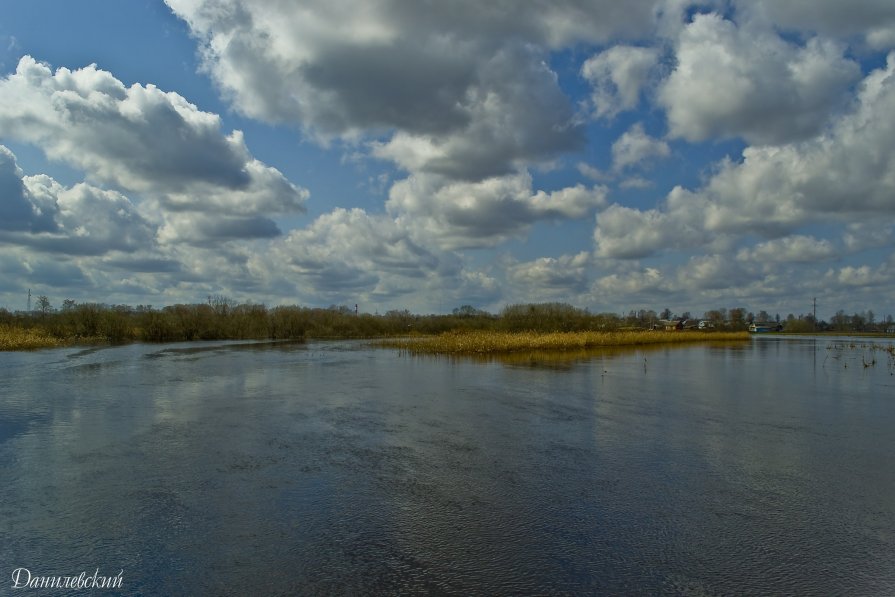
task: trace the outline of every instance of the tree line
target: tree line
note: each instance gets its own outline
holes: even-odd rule
[[[454,330],[536,331],[609,331],[657,328],[662,320],[689,320],[692,326],[696,321],[688,311],[678,315],[670,311],[632,310],[626,315],[611,313],[595,313],[560,302],[506,305],[497,315],[465,304],[444,315],[418,315],[405,310],[392,310],[382,314],[358,313],[349,307],[333,305],[328,308],[289,306],[268,307],[257,303],[239,303],[225,296],[213,295],[205,303],[172,305],[158,308],[147,305],[135,306],[80,303],[67,299],[56,309],[45,295],[37,297],[36,308],[33,312],[11,312],[0,308],[0,324],[41,331],[53,337],[66,340],[146,341],[151,342],[239,339],[369,338],[413,334],[434,334]],[[739,307],[706,311],[701,319],[710,322],[713,329],[729,331],[745,330],[752,321],[781,323],[785,332],[835,331],[885,331],[892,326],[892,316],[877,320],[872,311],[847,315],[841,311],[829,322],[815,321],[811,315],[788,315],[784,318],[761,311],[757,315]]]

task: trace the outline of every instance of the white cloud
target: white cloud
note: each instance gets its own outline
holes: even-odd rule
[[[319,217],[309,225],[272,241],[267,252],[255,254],[251,260],[253,275],[260,286],[313,303],[359,303],[367,309],[416,308],[422,311],[462,304],[491,305],[501,296],[503,289],[499,281],[486,272],[468,268],[460,255],[435,248],[429,243],[421,242],[398,221],[386,215],[370,214],[361,209],[337,209]]]
[[[20,61],[15,73],[0,81],[0,131],[5,136],[36,144],[50,157],[82,169],[90,180],[153,197],[172,211],[213,211],[218,214],[251,219],[274,213],[302,212],[308,193],[292,184],[278,171],[252,158],[238,130],[224,136],[218,115],[200,111],[177,93],[165,93],[151,85],[126,87],[111,74],[93,65],[73,71],[63,68],[54,71],[26,55]]]
[[[647,189],[653,187],[654,183],[647,178],[634,176],[636,177],[627,178],[619,182],[619,187],[623,189]]]
[[[752,143],[777,144],[806,138],[818,133],[844,98],[844,92],[860,75],[859,65],[844,56],[845,46],[823,38],[811,38],[803,47],[787,42],[767,29],[738,25],[715,14],[697,15],[682,31],[676,47],[677,66],[660,87],[659,102],[667,111],[670,135],[698,142],[715,137],[742,137]]]
[[[807,141],[776,148],[746,148],[742,164],[726,162],[701,192],[713,203],[705,224],[712,230],[792,228],[806,222],[828,218],[859,217],[874,214],[891,214],[895,208],[891,199],[895,190],[895,123],[887,116],[895,111],[895,60],[894,54],[889,56],[887,67],[870,73],[861,84],[854,110],[837,121],[828,133]]]
[[[527,293],[540,292],[550,296],[560,295],[568,297],[570,293],[580,293],[587,289],[587,269],[591,262],[590,253],[582,252],[574,255],[564,255],[557,258],[546,257],[527,262],[511,265],[507,270],[507,277],[513,284],[525,289]]]
[[[861,251],[867,249],[882,247],[893,244],[895,228],[890,222],[871,221],[869,222],[853,222],[848,224],[843,235],[843,243],[848,250],[854,252]]]
[[[676,284],[678,288],[693,290],[722,289],[736,288],[746,284],[751,276],[743,264],[732,259],[726,255],[712,254],[691,257],[688,262],[678,269]]]
[[[0,240],[30,247],[37,250],[75,255],[97,255],[115,251],[131,252],[153,244],[155,231],[151,224],[139,214],[128,198],[116,192],[104,190],[82,183],[66,188],[47,175],[24,176],[11,151],[0,144],[0,218]]]
[[[884,285],[891,285],[895,280],[891,268],[884,263],[874,267],[868,265],[856,266],[847,266],[834,270],[829,270],[824,279],[829,283],[837,285],[841,287],[865,289],[872,287]]]
[[[579,162],[576,167],[580,174],[594,181],[605,181],[611,178],[610,174],[588,164],[584,162]]]
[[[531,176],[525,172],[512,175],[491,178],[476,182],[455,182],[437,176],[420,174],[398,182],[392,187],[387,207],[391,214],[422,238],[434,238],[444,247],[449,249],[494,246],[512,237],[524,234],[530,225],[541,220],[574,219],[583,218],[605,204],[606,188],[599,186],[589,188],[579,185],[551,192],[533,191]]]
[[[702,188],[692,192],[677,186],[659,207],[645,211],[614,205],[599,215],[595,232],[598,256],[640,258],[670,248],[697,247],[729,235],[756,233],[773,238],[789,235],[800,227],[813,223],[852,224],[880,217],[891,217],[895,207],[895,123],[888,115],[895,112],[895,54],[891,54],[885,68],[870,73],[860,85],[854,108],[833,123],[827,132],[808,140],[777,147],[749,147],[744,150],[742,162],[722,160]]]
[[[450,286],[444,284],[442,292],[453,298],[455,302],[468,304],[473,303],[481,308],[491,304],[495,304],[503,297],[503,289],[499,281],[492,276],[484,272],[464,269],[460,272],[458,285]],[[448,283],[453,282],[449,278]]]
[[[631,298],[665,291],[667,284],[659,269],[652,267],[637,271],[628,271],[621,273],[615,273],[598,278],[591,288],[595,296],[603,298],[608,297],[615,301],[622,302]]]
[[[670,148],[666,142],[649,136],[644,130],[642,123],[635,123],[618,139],[612,144],[613,170],[617,172],[634,167],[643,166],[652,158],[662,158],[670,156]]]
[[[275,259],[285,265],[285,271],[308,281],[318,294],[364,293],[369,295],[390,296],[417,289],[431,277],[459,270],[456,258],[445,254],[437,254],[417,243],[389,217],[370,215],[360,209],[338,209],[321,216],[306,228],[294,230],[273,245]]]
[[[711,240],[703,225],[705,202],[697,196],[677,188],[669,194],[662,209],[641,210],[613,204],[598,215],[594,236],[597,257],[628,259],[642,258],[667,249],[678,249],[703,245]]]
[[[806,263],[829,260],[837,256],[838,252],[832,242],[826,239],[819,239],[802,235],[794,235],[783,238],[760,243],[750,248],[744,248],[737,255],[737,260],[761,263],[773,262],[792,263]]]
[[[586,60],[581,68],[581,74],[593,87],[591,99],[594,109],[594,115],[598,118],[613,118],[622,111],[631,110],[638,106],[642,90],[646,87],[658,63],[659,51],[653,48],[619,45],[610,48]]]
[[[0,136],[13,147],[31,143],[51,159],[84,172],[81,184],[70,168],[27,177],[4,147],[0,157],[0,290],[19,296],[25,280],[46,292],[56,283],[89,300],[191,302],[217,292],[245,299],[427,310],[464,304],[499,307],[502,300],[566,300],[597,309],[746,307],[795,310],[806,295],[848,303],[891,295],[894,260],[879,266],[881,252],[892,247],[895,179],[895,60],[858,80],[895,41],[895,8],[881,0],[838,1],[534,0],[523,9],[512,0],[423,3],[410,1],[169,0],[197,40],[202,68],[237,114],[291,127],[294,133],[352,155],[340,175],[355,179],[356,202],[350,180],[326,185],[333,154],[293,168],[310,172],[332,202],[365,210],[318,206],[316,220],[290,231],[309,194],[257,159],[227,114],[216,115],[146,82],[130,86],[134,71],[106,72],[95,66],[55,70],[26,56],[14,73],[0,76]],[[543,248],[540,223],[594,217],[593,247],[575,246],[576,237],[561,238],[561,255]],[[619,189],[617,201],[638,201],[606,207],[609,182]],[[653,176],[653,167],[672,153],[677,162]],[[525,259],[509,240],[526,238]],[[742,155],[713,157],[743,146]],[[265,144],[268,133],[248,140]]]

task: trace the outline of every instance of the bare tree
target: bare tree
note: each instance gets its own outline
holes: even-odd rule
[[[41,316],[45,316],[53,311],[50,301],[46,295],[40,295],[37,299],[36,307]]]

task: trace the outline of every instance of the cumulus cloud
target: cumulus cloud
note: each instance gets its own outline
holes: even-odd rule
[[[235,217],[257,218],[263,214],[301,212],[308,193],[292,184],[278,171],[252,158],[238,130],[226,135],[222,132],[220,117],[200,110],[176,93],[164,92],[152,85],[127,87],[111,74],[92,65],[78,70],[58,69],[54,72],[46,65],[26,56],[21,59],[15,72],[0,81],[0,130],[5,136],[36,144],[50,157],[82,169],[90,180],[155,197],[167,208],[176,211],[213,211]]]
[[[826,239],[818,239],[813,237],[801,235],[795,235],[760,243],[753,247],[740,250],[737,255],[737,260],[761,263],[775,262],[798,263],[807,263],[828,260],[837,256],[837,251],[833,243]]]
[[[313,141],[352,153],[377,197],[388,190],[385,213],[322,206],[314,222],[282,234],[283,215],[302,212],[309,193],[252,155],[243,136],[183,97],[146,83],[129,85],[96,66],[56,70],[25,56],[14,73],[0,76],[0,136],[38,146],[50,159],[84,171],[84,183],[63,185],[47,175],[25,176],[9,150],[0,148],[0,286],[19,293],[12,279],[110,290],[110,297],[159,296],[172,303],[214,293],[314,303],[342,302],[432,309],[436,300],[492,306],[514,293],[524,300],[582,300],[613,308],[730,306],[804,293],[847,298],[865,287],[882,296],[892,285],[893,262],[878,266],[880,249],[892,247],[895,172],[895,58],[860,81],[862,67],[878,64],[879,50],[895,47],[895,8],[881,0],[794,2],[697,0],[535,0],[522,11],[514,0],[425,3],[407,1],[167,0],[197,39],[202,67],[237,114],[289,126]],[[594,218],[593,250],[539,258],[534,238],[523,261],[500,243],[524,237],[541,222]],[[621,189],[662,189],[655,203],[607,205],[609,182]],[[674,168],[652,177],[652,166],[671,155],[671,142],[677,156],[700,180],[675,186]],[[648,192],[619,193],[619,200],[648,201]],[[709,159],[744,143],[741,155]],[[496,248],[465,256],[460,249]],[[347,207],[352,197],[334,198]]]
[[[609,180],[612,175],[584,162],[579,162],[576,166],[576,168],[581,175],[589,179],[596,181],[602,181]]]
[[[521,11],[514,2],[457,2],[426,5],[400,0],[382,0],[362,3],[307,2],[300,5],[282,1],[168,0],[170,8],[188,24],[200,42],[204,66],[239,111],[270,122],[296,124],[319,138],[387,135],[375,152],[414,172],[423,170],[468,180],[477,180],[510,172],[519,161],[549,159],[558,153],[580,147],[583,139],[571,107],[547,64],[547,50],[578,42],[601,43],[649,32],[661,1],[656,0],[584,2],[580,0],[538,1]]]
[[[436,253],[418,243],[391,218],[383,215],[371,215],[358,208],[349,210],[338,208],[332,212],[321,216],[306,228],[293,231],[273,245],[275,261],[285,263],[287,272],[309,283],[315,291],[324,295],[338,295],[362,293],[383,297],[394,296],[416,290],[431,277],[439,275],[454,275],[459,269],[457,259],[449,255]]]
[[[702,290],[735,288],[744,285],[750,277],[749,272],[742,264],[731,259],[725,255],[712,254],[714,255],[702,255],[691,257],[686,264],[678,269],[676,284],[681,288]]]
[[[895,228],[892,223],[876,221],[869,222],[852,222],[847,225],[842,239],[845,246],[849,251],[857,252],[862,250],[887,246],[893,243]]]
[[[513,175],[489,178],[479,182],[454,182],[434,175],[418,174],[398,182],[391,189],[387,207],[391,214],[422,237],[437,239],[447,249],[495,246],[511,237],[523,234],[530,225],[540,220],[572,219],[585,217],[594,210],[605,205],[606,189],[600,186],[588,188],[580,184],[551,192],[533,191],[529,173],[518,173]]]
[[[22,170],[18,167],[14,154],[4,146],[0,145],[0,230],[39,232],[56,230],[57,225],[54,219],[56,208],[55,197],[49,194],[40,193],[34,194],[25,186]]]
[[[623,111],[634,109],[639,104],[642,90],[646,87],[658,63],[659,51],[654,48],[618,45],[593,56],[584,62],[581,68],[581,75],[592,87],[591,101],[593,105],[594,115],[598,118],[612,118]]]
[[[525,163],[544,160],[562,152],[580,148],[584,140],[581,128],[574,123],[570,102],[558,87],[556,76],[533,48],[511,47],[481,61],[478,76],[482,79],[467,90],[462,100],[463,110],[468,118],[462,126],[455,126],[439,134],[417,133],[411,129],[400,129],[388,141],[372,143],[372,153],[377,157],[393,161],[406,170],[438,174],[453,178],[473,181],[509,173]]]
[[[38,250],[76,255],[98,255],[113,251],[133,252],[154,242],[155,229],[136,209],[128,198],[114,191],[103,190],[81,182],[68,189],[47,175],[24,176],[9,148],[0,145],[0,240],[28,246]]]
[[[712,208],[707,217],[707,226],[713,230],[736,229],[761,229],[763,221],[791,228],[805,222],[830,216],[837,217],[892,213],[895,207],[891,199],[895,190],[895,125],[888,116],[895,108],[895,54],[890,54],[886,67],[870,73],[861,84],[854,110],[837,121],[829,132],[807,141],[776,148],[746,148],[742,163],[724,162],[702,192],[712,200]]]
[[[608,258],[633,259],[643,258],[664,250],[685,248],[703,245],[710,240],[703,224],[705,201],[694,195],[678,188],[670,193],[662,209],[641,210],[613,204],[598,215],[594,235],[597,256]]]
[[[827,272],[825,279],[828,283],[848,288],[857,288],[862,289],[889,284],[893,283],[893,274],[891,268],[885,263],[872,267],[868,265],[856,266],[846,266],[836,270],[832,269]]]
[[[852,37],[862,37],[870,47],[881,50],[887,50],[895,47],[895,6],[887,0],[855,0],[845,3],[835,0],[792,0],[785,2],[774,0],[736,0],[737,10],[747,18],[771,24],[780,28],[845,38]]]
[[[174,13],[186,21],[200,41],[206,67],[242,112],[274,122],[298,123],[338,134],[360,128],[389,127],[422,134],[437,132],[464,123],[463,107],[466,94],[484,82],[478,67],[488,62],[481,57],[495,55],[518,43],[556,48],[580,41],[595,43],[648,32],[659,1],[639,0],[621,6],[610,0],[586,3],[580,0],[538,1],[520,11],[514,2],[501,1],[485,4],[469,1],[425,5],[399,0],[379,0],[365,3],[312,1],[300,4],[280,1],[167,0]]]
[[[600,277],[593,283],[592,292],[598,297],[611,297],[615,300],[619,297],[637,297],[667,290],[667,284],[665,278],[658,268],[650,267],[637,271],[629,271],[622,273],[615,273]]]
[[[853,110],[833,123],[828,131],[808,140],[775,147],[746,147],[741,163],[726,159],[718,163],[713,174],[699,190],[691,191],[677,186],[657,209],[644,210],[614,205],[599,214],[595,235],[598,256],[640,258],[665,249],[700,246],[723,236],[754,233],[773,238],[787,236],[802,226],[817,222],[853,223],[892,213],[895,206],[895,124],[888,115],[895,112],[895,54],[890,54],[886,67],[872,72],[861,82]]]
[[[533,289],[554,296],[558,294],[568,296],[571,292],[576,294],[587,290],[587,269],[591,262],[591,255],[585,251],[574,255],[564,255],[556,258],[546,257],[527,262],[519,263],[510,266],[507,270],[507,277],[509,281],[530,291]]]
[[[824,38],[812,38],[804,45],[789,43],[769,29],[739,25],[716,14],[699,14],[682,30],[675,49],[677,65],[659,89],[659,102],[667,111],[670,135],[693,141],[700,141],[715,137],[742,137],[753,144],[778,144],[809,137],[819,132],[844,99],[844,91],[860,77],[860,66],[844,56],[845,46]]]
[[[843,288],[830,273],[808,267],[793,267],[788,264],[777,262],[762,265],[739,261],[729,254],[694,255],[683,263],[668,262],[652,267],[626,266],[625,270],[600,277],[593,283],[590,294],[595,300],[612,304],[626,311],[632,304],[657,309],[670,306],[680,312],[689,311],[696,316],[709,309],[740,307],[744,306],[756,312],[760,309],[784,312],[791,311],[805,300],[805,296],[833,296],[843,292]]]
[[[642,123],[636,123],[618,139],[612,144],[613,170],[617,172],[634,167],[643,166],[650,160],[654,158],[664,158],[670,156],[670,148],[666,142],[649,136],[645,131]]]

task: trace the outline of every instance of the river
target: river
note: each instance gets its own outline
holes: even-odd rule
[[[767,337],[736,344],[690,346],[486,360],[415,357],[359,342],[134,344],[0,354],[0,594],[15,593],[26,572],[33,578],[120,575],[119,593],[128,595],[413,594],[731,594],[895,595],[895,361],[879,340]]]

